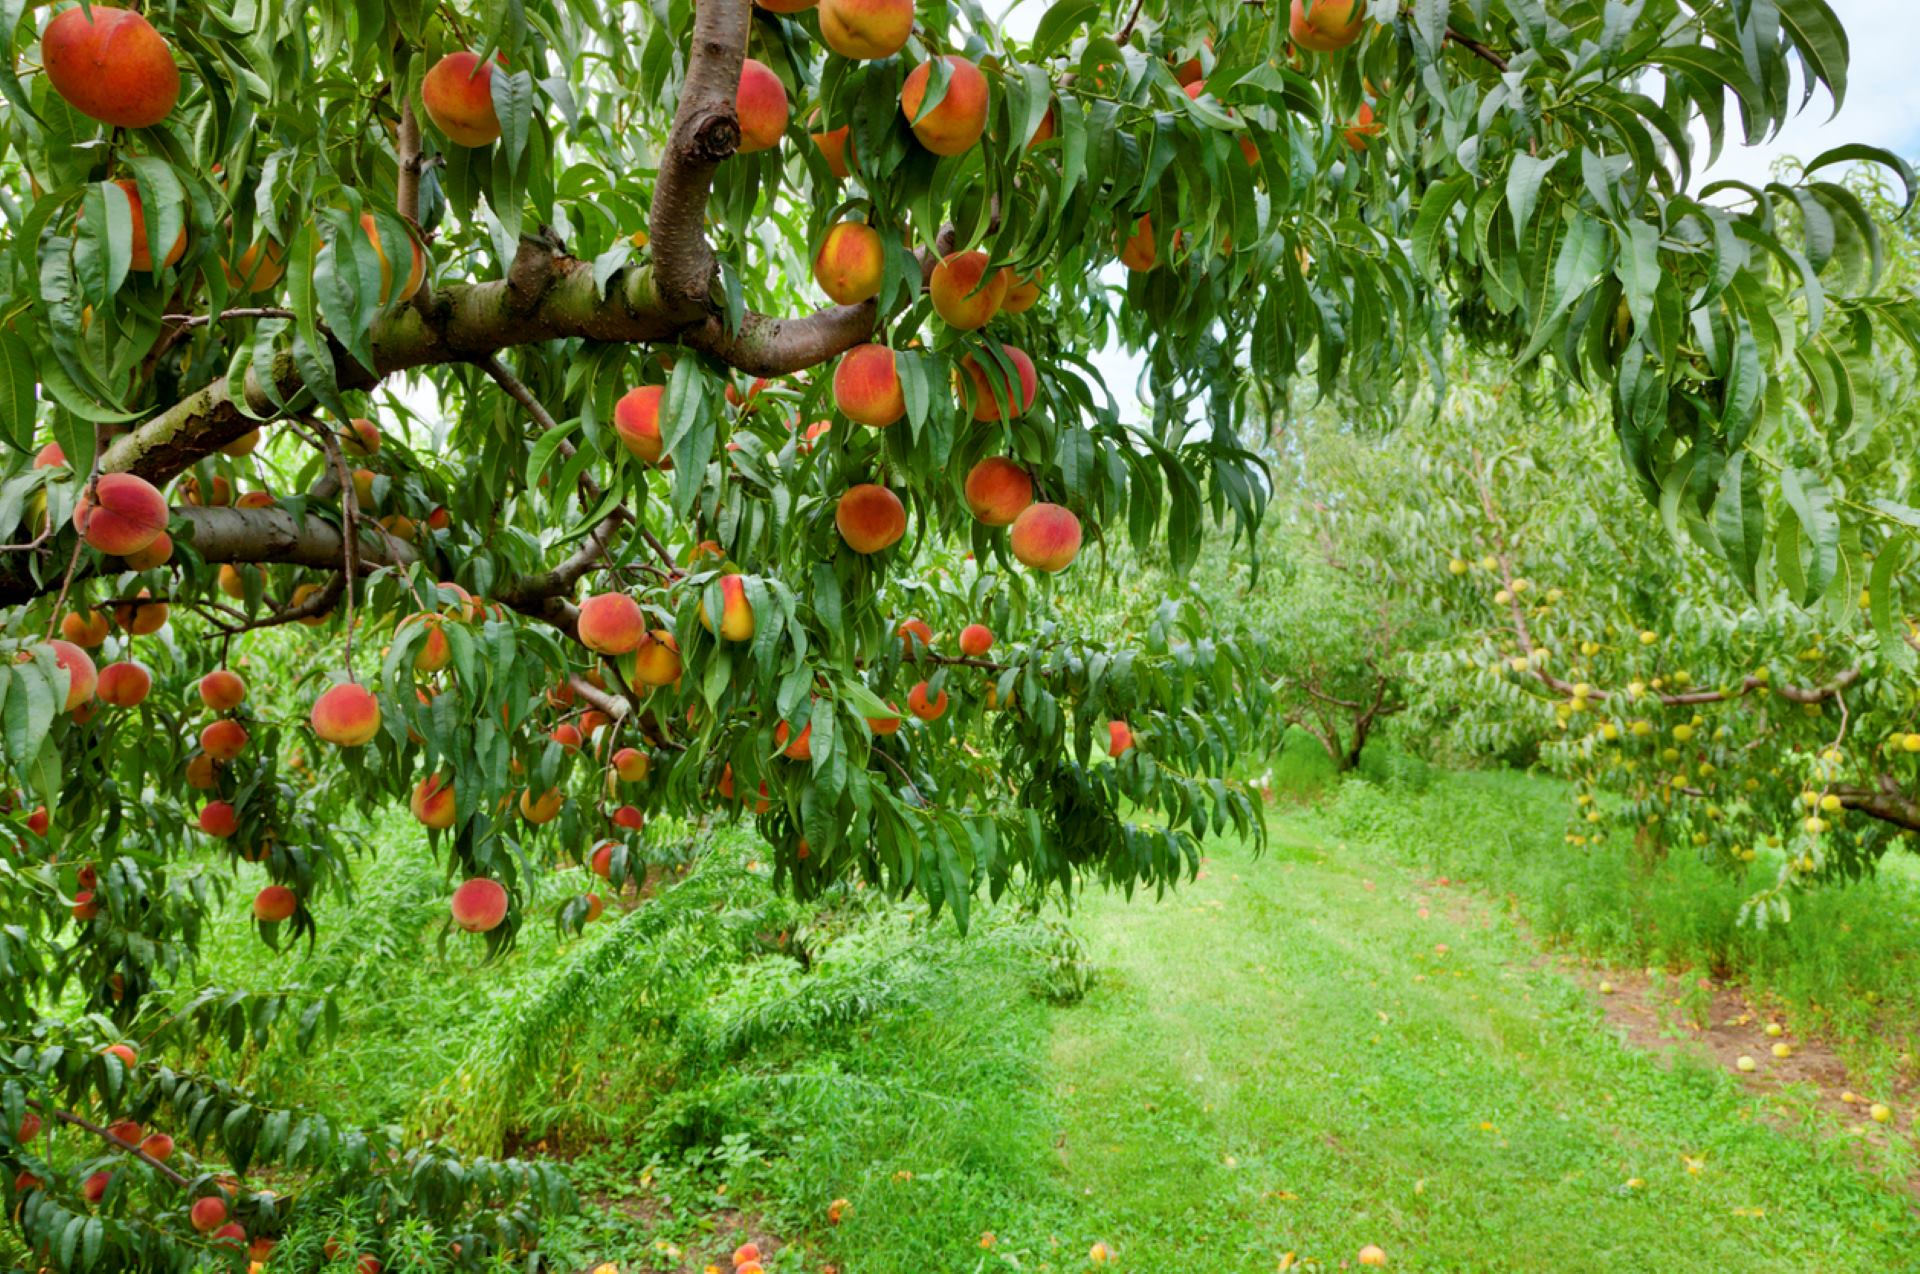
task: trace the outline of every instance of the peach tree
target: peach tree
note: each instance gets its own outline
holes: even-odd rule
[[[194,951],[224,895],[246,895],[267,946],[312,933],[315,901],[349,886],[341,813],[405,800],[447,863],[451,922],[491,953],[528,923],[528,881],[568,861],[622,891],[661,845],[715,817],[754,819],[787,886],[809,894],[857,877],[965,917],[973,896],[1173,884],[1207,835],[1260,824],[1230,769],[1260,707],[1244,650],[1195,619],[1112,644],[1058,604],[1048,578],[1128,550],[1186,571],[1208,533],[1251,536],[1273,488],[1252,442],[1292,381],[1375,408],[1440,370],[1447,332],[1505,360],[1596,384],[1640,481],[1716,518],[1718,552],[1739,571],[1793,489],[1744,459],[1749,438],[1812,387],[1825,430],[1873,432],[1855,385],[1909,315],[1875,278],[1879,226],[1825,170],[1879,153],[1847,146],[1810,165],[1807,181],[1707,198],[1696,140],[1762,139],[1819,88],[1844,93],[1847,39],[1823,0],[1294,0],[1291,5],[1058,0],[1017,40],[974,0],[675,0],[35,6],[8,2],[0,430],[16,460],[0,489],[0,603],[8,607],[0,719],[18,846],[0,865],[4,1203],[34,1261],[58,1268],[236,1264],[288,1237],[278,1262],[392,1263],[412,1225],[439,1235],[434,1260],[473,1264],[529,1246],[565,1188],[539,1165],[462,1161],[248,1091],[222,1059],[279,1030],[322,1030],[326,1003],[199,986]],[[1123,409],[1091,360],[1115,346],[1139,352],[1145,414]],[[607,900],[587,891],[546,921],[589,924]]]

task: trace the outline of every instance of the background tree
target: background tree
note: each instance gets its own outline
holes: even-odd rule
[[[20,462],[0,490],[0,599],[12,607],[0,735],[20,790],[21,849],[5,869],[4,1012],[13,1044],[0,1083],[9,1213],[38,1259],[53,1266],[190,1264],[319,1224],[350,1203],[369,1224],[333,1243],[377,1266],[422,1221],[472,1264],[527,1244],[558,1183],[525,1165],[467,1164],[289,1109],[168,1055],[185,1035],[322,1025],[325,1002],[183,991],[209,897],[245,888],[267,942],[309,935],[315,894],[349,887],[341,807],[404,800],[446,853],[452,922],[498,950],[525,924],[528,877],[569,854],[621,888],[655,845],[716,808],[757,818],[785,884],[806,895],[853,874],[965,915],[972,894],[1176,880],[1209,830],[1259,825],[1227,773],[1253,707],[1244,652],[1195,625],[1154,625],[1138,649],[1112,648],[1051,611],[1046,577],[1117,536],[1184,572],[1213,524],[1252,534],[1271,488],[1242,436],[1296,374],[1384,405],[1400,373],[1435,373],[1442,327],[1521,367],[1544,358],[1606,399],[1636,481],[1698,525],[1746,583],[1769,533],[1824,562],[1847,540],[1918,522],[1903,505],[1844,503],[1749,458],[1751,441],[1810,401],[1829,436],[1873,438],[1880,346],[1915,332],[1911,301],[1880,294],[1880,227],[1824,170],[1862,148],[1822,156],[1799,185],[1694,195],[1692,129],[1762,138],[1798,105],[1791,74],[1844,93],[1846,40],[1822,0],[1502,3],[1054,4],[1031,42],[1011,42],[971,3],[351,4],[10,10],[0,423]],[[1110,340],[1145,351],[1152,418],[1130,425],[1086,361]],[[307,654],[238,668],[269,627],[323,629]],[[83,1156],[28,1135],[57,1120],[96,1135]],[[126,1119],[178,1129],[167,1154],[134,1148]],[[243,1182],[262,1163],[299,1175],[287,1198]],[[591,894],[561,912],[575,926],[599,913]]]

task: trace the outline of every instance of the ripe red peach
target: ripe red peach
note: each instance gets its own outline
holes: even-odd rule
[[[679,679],[683,667],[677,643],[672,634],[664,630],[656,630],[642,638],[635,651],[635,678],[644,685],[655,687],[670,685]]]
[[[197,790],[210,790],[216,785],[217,779],[216,764],[212,758],[203,754],[198,754],[188,761],[185,770],[185,778],[188,785]]]
[[[273,923],[283,921],[292,917],[298,909],[298,898],[292,889],[284,885],[270,884],[259,891],[253,901],[253,913],[256,919],[262,922]]]
[[[421,86],[422,103],[430,119],[448,138],[460,146],[472,148],[490,144],[501,136],[501,124],[494,106],[491,90],[494,64],[469,51],[462,50],[445,55],[426,73]]]
[[[820,151],[833,177],[839,181],[846,181],[852,174],[855,157],[850,138],[850,126],[841,126],[840,128],[818,133],[811,133],[810,138]]]
[[[132,270],[143,273],[154,273],[156,270],[142,204],[136,181],[122,178],[115,182],[126,194],[129,202],[131,242],[129,263]],[[178,233],[162,263],[162,267],[175,265],[184,254],[187,245],[184,225]]]
[[[190,1209],[190,1220],[194,1229],[204,1234],[213,1232],[226,1222],[228,1212],[226,1204],[220,1197],[208,1196],[195,1200]]]
[[[871,731],[878,736],[888,736],[897,734],[903,723],[903,719],[892,705],[888,706],[893,709],[891,715],[864,718]]]
[[[137,1064],[137,1052],[133,1047],[124,1043],[117,1043],[108,1047],[102,1052],[118,1058],[122,1065],[130,1069]]]
[[[914,0],[819,0],[819,24],[822,39],[833,51],[849,59],[872,60],[890,57],[903,48],[911,34],[915,18]]]
[[[1023,351],[1011,345],[1001,344],[1001,351],[1014,368],[1012,375],[1004,375],[1004,369],[996,369],[993,378],[970,353],[961,362],[963,397],[975,421],[990,422],[1004,419],[1010,406],[1013,418],[1021,417],[1032,407],[1038,388],[1037,371],[1030,357]],[[1011,382],[1018,378],[1018,402],[1013,401],[1014,387]],[[1005,384],[1003,389],[994,377]]]
[[[624,593],[610,592],[589,597],[579,605],[577,631],[579,641],[590,650],[606,655],[619,656],[635,650],[647,634],[644,615],[636,602]]]
[[[426,827],[439,830],[450,829],[455,822],[456,806],[454,786],[451,779],[443,780],[439,775],[430,775],[417,785],[411,797],[410,808],[415,818]]]
[[[912,688],[908,697],[908,708],[919,720],[931,722],[943,715],[948,705],[948,694],[943,690],[930,697],[928,683],[922,680]]]
[[[310,723],[321,740],[343,747],[360,747],[372,740],[380,732],[381,710],[378,699],[369,691],[353,682],[335,684],[318,697],[310,710]]]
[[[614,810],[610,819],[614,826],[629,830],[638,831],[644,827],[645,819],[644,815],[637,807],[630,805],[622,805]]]
[[[755,630],[755,616],[750,602],[746,596],[743,576],[727,574],[718,581],[721,590],[722,608],[719,636],[729,641],[746,641],[752,638]],[[700,603],[699,620],[712,633],[713,627],[704,602]]]
[[[550,822],[559,815],[564,804],[564,795],[560,789],[554,787],[536,798],[530,788],[521,793],[519,805],[522,816],[530,824],[541,825]]]
[[[93,890],[81,890],[76,893],[70,908],[70,914],[76,921],[83,922],[89,921],[99,914],[99,903]]]
[[[1134,746],[1134,737],[1128,724],[1120,719],[1109,722],[1109,740],[1108,751],[1110,757],[1117,758]]]
[[[109,665],[99,671],[96,692],[102,702],[119,707],[133,707],[144,701],[151,690],[151,676],[147,669],[136,661],[122,660]]]
[[[904,658],[911,659],[916,657],[916,641],[922,646],[931,648],[933,636],[930,626],[923,620],[916,618],[909,618],[897,626],[896,633],[901,639]]]
[[[604,912],[604,903],[598,894],[589,892],[583,896],[586,901],[587,907],[585,918],[585,923],[591,923],[599,919]]]
[[[66,467],[67,463],[63,449],[58,442],[49,442],[36,453],[32,467],[38,469]]]
[[[91,1204],[99,1204],[106,1194],[112,1179],[112,1173],[104,1170],[95,1172],[86,1178],[83,1184],[81,1193],[86,1201]]]
[[[958,638],[958,644],[962,654],[969,657],[977,658],[989,652],[994,644],[995,638],[991,630],[982,624],[974,623],[963,627]]]
[[[561,723],[549,735],[551,742],[558,743],[564,751],[578,752],[584,744],[584,736],[578,727],[570,723]]]
[[[362,228],[373,247],[380,267],[381,285],[379,300],[381,305],[409,300],[417,293],[424,280],[425,261],[419,243],[410,241],[411,265],[406,281],[395,296],[394,270],[386,255],[375,218],[372,213],[365,213],[359,218]]]
[[[854,422],[874,427],[891,426],[906,414],[906,404],[894,350],[882,345],[868,344],[855,347],[842,356],[835,370],[833,384],[835,404],[841,413]]]
[[[359,458],[368,458],[378,453],[381,447],[382,437],[379,427],[373,421],[363,418],[352,418],[347,427],[339,432],[339,440],[343,454]]]
[[[203,751],[217,762],[228,762],[237,758],[247,747],[249,740],[248,732],[239,722],[229,719],[222,719],[209,723],[200,734],[200,744]]]
[[[1010,276],[1004,269],[989,269],[990,258],[983,250],[951,254],[934,268],[928,286],[929,295],[934,309],[949,326],[970,332],[986,325],[999,311],[1008,291]]]
[[[1138,217],[1133,234],[1127,239],[1120,252],[1120,260],[1130,270],[1143,273],[1153,271],[1159,263],[1153,225],[1150,214]]]
[[[921,116],[928,95],[932,62],[921,63],[908,74],[901,92],[902,109],[921,145],[939,156],[960,156],[978,142],[985,129],[991,103],[988,81],[977,65],[958,55],[946,55],[944,59],[950,69],[949,88],[939,104]]]
[[[737,151],[742,154],[756,153],[777,147],[782,138],[790,119],[790,108],[785,85],[767,65],[748,57],[744,62],[736,99],[736,112],[739,123],[740,140]]]
[[[906,515],[904,505],[894,493],[876,484],[858,484],[844,493],[837,504],[835,522],[843,539],[856,553],[869,554],[879,552],[897,543],[906,533]]]
[[[647,753],[631,747],[626,747],[616,751],[611,759],[612,768],[621,781],[633,783],[643,782],[647,777],[650,767],[650,759]]]
[[[646,464],[658,464],[663,454],[664,442],[660,428],[659,417],[664,395],[664,386],[642,386],[629,391],[616,402],[614,414],[615,431],[629,453]]]
[[[869,225],[853,221],[840,221],[830,228],[822,240],[813,264],[814,277],[824,293],[839,305],[856,305],[876,297],[882,285],[885,267],[885,248],[879,232]]]
[[[98,674],[93,660],[83,649],[63,639],[50,639],[46,644],[53,652],[56,664],[69,673],[69,685],[63,709],[70,713],[94,698],[98,682]]]
[[[775,744],[782,749],[788,758],[798,760],[810,760],[812,756],[811,747],[811,723],[802,729],[797,736],[793,735],[789,723],[782,721],[775,726]]]
[[[141,1152],[151,1159],[160,1162],[165,1162],[170,1158],[175,1147],[174,1139],[170,1135],[163,1133],[151,1133],[140,1142]]]
[[[964,482],[964,496],[970,511],[976,519],[990,526],[1009,526],[1034,500],[1034,490],[1031,475],[1007,457],[994,456],[981,460],[970,469]]]
[[[451,913],[455,924],[466,931],[476,933],[488,932],[496,928],[504,921],[508,908],[508,896],[505,888],[496,881],[481,876],[466,881],[457,888],[451,900]]]
[[[100,122],[125,129],[154,126],[172,112],[180,93],[180,76],[169,45],[142,14],[100,4],[74,5],[52,19],[41,39],[41,60],[50,84],[76,111]]]
[[[198,825],[203,834],[219,839],[227,839],[236,833],[238,825],[237,813],[233,805],[225,801],[212,801],[202,807],[198,815]]]
[[[83,492],[73,514],[73,526],[90,546],[109,556],[123,556],[148,547],[167,527],[170,514],[165,498],[152,484],[135,475],[120,473],[102,474],[91,491]]]
[[[611,880],[613,854],[618,847],[618,843],[613,841],[603,841],[596,846],[589,858],[589,871],[603,879]]]
[[[202,678],[198,686],[199,694],[205,706],[214,711],[230,711],[246,699],[246,687],[244,681],[235,673],[227,669],[217,669]]]
[[[1028,507],[1013,523],[1010,535],[1010,545],[1015,558],[1032,569],[1052,574],[1064,569],[1076,558],[1082,543],[1082,530],[1079,520],[1071,511],[1060,505],[1037,503]]]

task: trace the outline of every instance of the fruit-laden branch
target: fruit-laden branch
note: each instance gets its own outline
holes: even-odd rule
[[[659,294],[670,311],[690,319],[707,314],[717,264],[704,232],[712,179],[720,164],[736,152],[741,136],[736,105],[751,18],[751,0],[709,0],[697,7],[685,79],[655,184],[649,218],[649,234]]]
[[[185,1189],[191,1185],[190,1179],[148,1153],[139,1145],[124,1140],[106,1128],[99,1126],[72,1112],[47,1106],[33,1099],[27,1099],[26,1105],[49,1114],[54,1119],[86,1131],[147,1164],[179,1188]]]
[[[1853,787],[1837,787],[1831,790],[1840,800],[1844,808],[1856,810],[1877,819],[1909,830],[1920,831],[1920,803],[1900,791],[1891,776],[1879,775],[1879,790]]]

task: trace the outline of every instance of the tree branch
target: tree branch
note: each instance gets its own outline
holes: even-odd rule
[[[410,98],[403,95],[397,141],[398,170],[396,192],[396,203],[399,214],[415,226],[419,226],[419,199],[422,168],[422,150],[420,126]]]
[[[696,7],[691,49],[678,104],[655,183],[649,216],[649,237],[659,292],[669,312],[689,322],[707,316],[717,264],[705,233],[705,220],[713,177],[720,164],[736,153],[741,134],[735,108],[751,20],[751,0],[710,0]]]
[[[88,1132],[145,1163],[178,1187],[184,1189],[191,1185],[189,1178],[142,1150],[139,1145],[125,1141],[104,1128],[68,1111],[46,1106],[34,1099],[28,1099],[26,1104],[50,1114],[52,1118]]]

